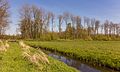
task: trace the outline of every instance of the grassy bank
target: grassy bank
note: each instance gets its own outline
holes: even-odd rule
[[[31,41],[28,42],[28,40],[26,43],[32,46],[36,47],[40,47],[50,50],[54,51],[58,51],[58,52],[68,56],[71,57],[81,60],[83,60],[87,62],[90,62],[95,65],[104,66],[118,70],[120,70],[120,41],[68,41],[64,42],[66,41],[62,41],[58,42],[60,41],[47,42]]]
[[[73,68],[69,67],[65,64],[56,60],[52,59],[54,58],[48,57],[48,59],[50,63],[51,64],[42,64],[41,62],[41,64],[43,68],[41,71],[36,65],[35,65],[26,59],[22,56],[22,50],[18,44],[16,43],[8,43],[10,44],[10,48],[5,52],[0,52],[0,72],[79,72]],[[37,50],[32,49],[35,51]]]

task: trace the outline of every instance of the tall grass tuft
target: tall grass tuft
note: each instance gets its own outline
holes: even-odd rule
[[[29,46],[23,43],[25,42],[21,41],[20,40],[19,44],[21,47],[23,51],[23,57],[26,58],[32,63],[36,65],[41,69],[43,69],[42,65],[41,64],[41,63],[46,64],[50,64],[48,59],[46,55],[40,50],[39,51],[35,50]]]

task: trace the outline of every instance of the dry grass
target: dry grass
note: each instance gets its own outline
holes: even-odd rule
[[[39,69],[43,69],[42,65],[41,64],[41,63],[46,64],[46,63],[49,64],[49,61],[46,55],[40,50],[37,52],[31,53],[33,52],[29,49],[33,49],[31,47],[23,43],[25,42],[21,41],[20,40],[19,44],[21,47],[23,51],[23,56],[29,60],[29,61],[33,63],[39,67],[41,68]]]
[[[7,40],[5,42],[5,47],[8,48],[10,47]]]
[[[10,47],[7,40],[6,39],[5,44],[1,39],[0,42],[1,45],[0,46],[0,51],[5,52],[6,52],[9,47]]]

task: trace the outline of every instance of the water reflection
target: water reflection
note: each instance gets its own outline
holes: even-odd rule
[[[77,69],[81,72],[120,72],[118,71],[114,71],[108,68],[100,67],[94,67],[90,65],[86,64],[82,62],[68,57],[60,55],[59,53],[53,53],[46,51],[43,50],[45,53],[54,58],[67,64],[68,65]]]
[[[78,61],[68,58],[67,58],[63,56],[58,55],[51,53],[48,54],[48,55],[61,61],[65,63],[70,66],[74,67],[83,72],[101,72],[101,71],[90,67]]]

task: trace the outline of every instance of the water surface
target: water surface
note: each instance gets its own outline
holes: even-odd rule
[[[115,71],[111,69],[104,67],[93,66],[84,62],[82,62],[78,60],[73,59],[62,55],[58,53],[54,53],[56,52],[52,53],[52,52],[43,50],[46,54],[58,60],[63,62],[69,66],[73,67],[82,72],[118,72],[120,71]]]

